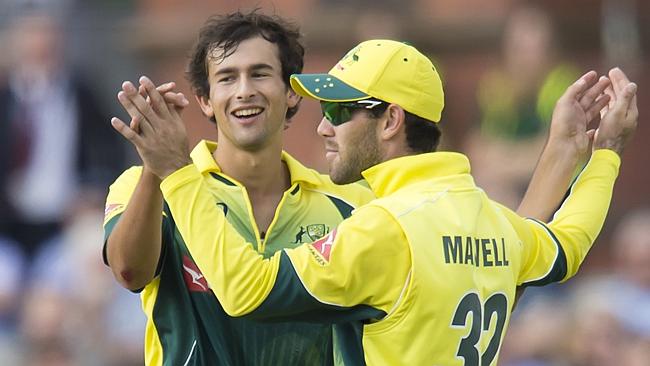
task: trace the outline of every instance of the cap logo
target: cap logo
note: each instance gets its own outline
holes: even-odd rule
[[[344,71],[346,66],[351,66],[355,61],[356,63],[359,59],[358,53],[360,50],[362,45],[358,45],[347,53],[346,54],[337,64],[336,66],[339,70]]]

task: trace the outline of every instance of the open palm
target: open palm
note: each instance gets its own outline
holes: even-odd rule
[[[610,80],[604,76],[598,79],[595,71],[589,71],[568,88],[558,101],[554,110],[551,125],[549,138],[558,141],[565,141],[569,146],[565,147],[575,149],[578,156],[583,156],[588,153],[590,141],[593,137],[595,130],[588,130],[589,123],[600,115],[600,110],[606,107],[611,97],[603,92],[610,86]]]

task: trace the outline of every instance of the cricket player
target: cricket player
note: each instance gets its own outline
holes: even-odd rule
[[[144,101],[137,93],[134,87],[128,87],[121,96],[121,100],[133,118],[139,117],[141,121],[141,128],[139,133],[131,129],[117,120],[113,121],[116,128],[136,145],[145,162],[145,170],[150,168],[148,164],[149,160],[146,156],[148,151],[152,149],[156,150],[169,148],[172,149],[177,146],[174,142],[176,138],[183,135],[179,129],[169,129],[165,132],[158,128],[152,129],[153,124],[150,120],[158,118],[161,112],[163,117],[158,122],[171,119],[177,123],[176,128],[183,125],[178,123],[180,120],[173,109],[168,109],[161,97],[153,92],[153,85],[149,79],[142,79],[141,82],[146,87],[153,104],[153,109],[148,109]],[[261,242],[265,244],[276,240],[278,243],[266,257],[275,259],[278,255],[270,255],[282,247],[289,247],[288,243],[295,243],[301,241],[300,239],[310,232],[309,226],[305,225],[295,225],[296,231],[292,236],[285,235],[284,240],[282,234],[277,234],[276,239],[267,232],[264,238],[242,239],[242,231],[246,233],[246,228],[241,226],[237,227],[237,222],[232,217],[238,213],[233,215],[229,205],[224,205],[223,199],[224,191],[230,190],[232,186],[236,186],[238,182],[234,180],[230,180],[228,175],[223,174],[220,170],[213,171],[219,167],[213,163],[215,159],[221,166],[226,164],[219,162],[219,154],[208,165],[208,169],[203,168],[198,174],[207,179],[205,188],[209,197],[202,197],[207,199],[204,203],[217,210],[221,216],[213,217],[213,212],[208,209],[207,214],[199,225],[206,227],[206,231],[211,233],[215,224],[219,227],[223,224],[224,214],[226,220],[233,224],[235,228],[228,226],[229,229],[236,231],[235,240],[243,240],[257,244],[257,251],[253,247],[245,246],[239,251],[244,255],[251,254],[246,251],[251,249],[253,254],[257,256],[265,263],[268,263],[263,260],[264,255],[260,253],[259,244]],[[266,105],[257,105],[251,103],[231,112],[228,107],[228,102],[239,101],[237,94],[227,95],[221,95],[217,92],[213,90],[214,85],[211,85],[210,92],[210,99],[207,103],[199,97],[199,101],[206,114],[214,113],[221,134],[222,125],[220,121],[227,121],[224,136],[227,136],[228,128],[234,136],[249,137],[247,130],[237,124],[243,124],[247,127],[248,124],[253,125],[257,128],[265,127],[258,118],[258,114],[268,108]],[[249,82],[240,74],[232,71],[233,68],[238,69],[229,63],[230,58],[242,54],[251,55],[261,51],[268,42],[258,37],[242,41],[233,53],[216,63],[216,70],[211,70],[212,65],[209,66],[210,76],[216,75],[217,89],[220,83],[228,84],[233,82],[238,85],[235,89],[239,90],[243,90],[247,98],[242,97],[243,100],[256,100],[256,95],[268,95],[260,91],[247,88],[247,83],[256,84],[253,82]],[[203,263],[210,267],[221,265],[220,258],[208,265],[207,263],[212,261],[212,258],[197,258],[196,253],[193,255],[188,252],[186,238],[177,231],[179,227],[172,214],[166,209],[167,214],[165,218],[168,222],[174,232],[175,242],[173,245],[181,248],[180,250],[185,251],[184,255],[195,263]],[[283,196],[280,200],[280,205],[276,211],[282,209],[282,205],[287,203],[293,193],[298,194],[300,199],[307,200],[306,194],[310,191],[321,194],[323,189],[330,186],[332,184],[323,184],[319,187],[315,187],[313,183],[306,188],[302,186],[297,187],[293,184],[286,184]],[[214,327],[218,319],[210,318],[214,311],[210,308],[216,304],[219,311],[223,312],[222,304],[213,299],[203,309],[204,313],[200,315],[200,319],[196,320],[199,327],[208,328]],[[257,286],[250,287],[251,290],[256,291],[266,288],[274,282],[269,277],[258,277],[252,282],[259,282]],[[173,157],[169,149],[167,157],[171,158],[175,161],[172,165],[183,164],[190,161],[188,156],[184,157],[182,153]],[[228,279],[234,283],[247,278],[242,277],[246,271],[246,266],[239,268],[243,271],[240,275],[238,271],[233,271],[231,266],[229,271],[234,277]],[[208,283],[204,281],[203,275],[197,269],[193,267],[193,271],[197,274],[193,278],[202,284],[206,292],[212,293],[207,288]],[[188,356],[188,360],[196,360],[198,355],[193,353],[198,348],[194,342]],[[193,167],[204,166],[200,163],[195,150],[192,154]],[[253,62],[250,68],[244,67],[242,68],[255,70],[267,68],[262,65],[260,68],[261,61],[257,63]],[[337,350],[341,348],[338,342],[342,341],[338,332],[334,338],[334,346]],[[145,140],[151,136],[169,138],[166,142],[161,141]],[[269,231],[272,231],[276,220],[283,219],[282,214],[274,217],[270,224]],[[277,299],[281,303],[285,303],[288,306],[294,305],[291,297],[284,299]],[[220,185],[215,185],[214,180],[222,181],[223,178],[227,180],[232,184]],[[314,209],[319,205],[317,200],[308,201],[308,206]],[[329,230],[327,226],[323,230],[315,229],[312,225],[312,231],[316,231],[316,236],[320,236],[319,232]],[[259,60],[267,60],[273,55],[267,55],[261,54]],[[340,202],[328,198],[335,206],[340,208]],[[339,217],[347,216],[349,212],[350,208],[345,209],[346,214],[340,213]],[[223,360],[214,359],[206,362],[211,363],[223,362]],[[152,173],[160,177],[159,173],[156,168],[151,170]],[[211,252],[218,247],[205,248],[206,252]],[[223,143],[220,137],[220,143],[217,147],[217,153]],[[161,275],[158,286],[161,286],[164,279]],[[212,285],[211,290],[218,294],[219,292]],[[204,349],[210,346],[209,342],[203,345]],[[200,212],[195,212],[198,214],[194,218],[199,220]],[[225,111],[232,116],[219,114]],[[284,364],[299,364],[288,361]],[[241,117],[236,114],[242,110]],[[205,161],[212,160],[205,156]],[[220,72],[221,67],[227,71]],[[240,165],[243,161],[235,161]],[[289,169],[291,172],[291,165],[287,164]],[[257,52],[250,52],[250,48],[256,51]],[[265,97],[260,100],[266,102]],[[289,348],[289,343],[284,344]],[[156,147],[149,143],[155,143]],[[246,211],[242,216],[246,217]],[[287,326],[295,327],[295,324]],[[206,361],[195,361],[201,363]],[[228,322],[235,322],[229,319]],[[129,94],[126,98],[124,94]],[[214,177],[216,175],[222,179]],[[247,214],[250,218],[251,213]],[[166,127],[172,127],[167,124]],[[293,177],[293,171],[290,176]],[[331,227],[336,226],[333,223]],[[255,79],[256,75],[251,78]],[[267,76],[260,76],[263,78]],[[183,150],[182,143],[181,150]]]
[[[209,118],[216,121],[219,143],[202,141],[192,151],[192,160],[208,178],[214,196],[210,200],[248,242],[255,243],[256,253],[270,258],[276,251],[319,239],[340,223],[355,208],[373,198],[370,190],[359,184],[336,186],[327,177],[307,168],[282,150],[282,133],[289,118],[297,111],[299,98],[289,87],[289,75],[302,71],[303,51],[298,31],[281,20],[255,13],[247,14],[236,13],[208,20],[201,32],[189,66],[189,78],[201,107]],[[106,202],[105,231],[105,260],[120,283],[128,289],[141,292],[143,308],[148,318],[145,341],[146,365],[332,365],[332,331],[330,325],[297,323],[262,324],[245,319],[228,317],[209,287],[169,215],[163,215],[163,198],[159,188],[160,180],[146,166],[128,169],[112,185]],[[119,98],[129,111],[132,107],[124,101],[138,92],[133,84],[126,82]],[[137,129],[147,132],[148,124],[141,124]],[[182,107],[187,104],[178,100],[169,100]],[[174,130],[174,134],[185,136],[184,130]]]

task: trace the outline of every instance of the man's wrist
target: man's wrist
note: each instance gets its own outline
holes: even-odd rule
[[[553,141],[549,141],[545,146],[540,157],[540,163],[550,163],[554,165],[561,162],[564,165],[570,165],[575,166],[579,162],[581,153],[575,145],[574,143]]]
[[[622,148],[623,142],[619,140],[607,140],[609,141],[605,141],[596,143],[595,142],[593,147],[594,151],[596,150],[600,150],[604,149],[613,151],[614,152],[620,156],[622,153]]]
[[[147,183],[149,183],[158,186],[162,180],[158,175],[156,172],[151,169],[145,164],[143,166],[142,176],[141,179]]]

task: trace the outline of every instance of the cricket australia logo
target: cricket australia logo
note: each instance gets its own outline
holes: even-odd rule
[[[351,50],[337,63],[336,67],[342,71],[348,66],[352,66],[351,65],[359,60],[359,58],[358,54],[361,49],[361,46],[357,46]]]
[[[307,225],[307,234],[311,240],[311,241],[315,241],[321,238],[329,232],[329,227],[323,224],[310,224],[312,225]]]
[[[311,225],[301,226],[297,234],[296,232],[295,239],[292,244],[298,244],[306,242],[312,242],[317,240],[321,238],[329,232],[330,228],[324,224],[309,224]],[[305,233],[308,237],[308,239],[305,239]]]

